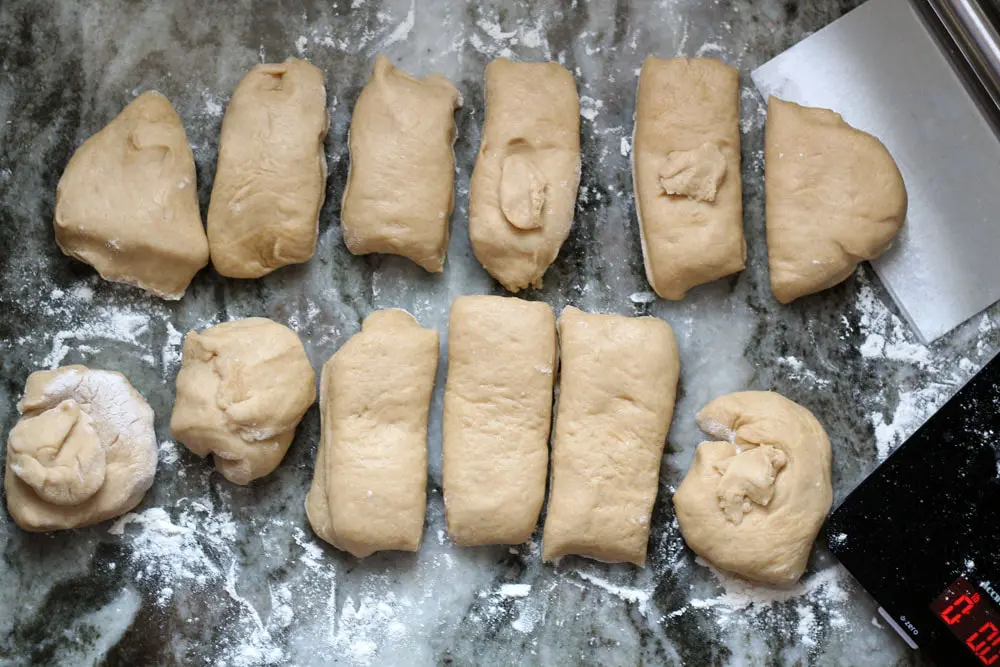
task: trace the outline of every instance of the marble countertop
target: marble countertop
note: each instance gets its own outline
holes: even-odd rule
[[[425,0],[340,0],[320,2],[38,2],[7,0],[0,7],[0,410],[0,433],[11,429],[24,379],[35,369],[71,363],[123,370],[156,410],[161,459],[155,485],[135,512],[121,521],[55,534],[25,534],[0,511],[0,664],[215,665],[435,664],[728,665],[925,665],[888,629],[873,621],[875,605],[819,543],[804,581],[788,592],[751,587],[711,571],[683,546],[669,500],[700,439],[692,416],[718,394],[746,388],[774,389],[809,407],[827,428],[833,444],[837,502],[1000,347],[1000,309],[993,307],[930,348],[921,346],[867,266],[836,288],[782,307],[769,295],[763,213],[763,103],[749,81],[749,71],[850,8],[854,2],[664,0],[659,3],[561,0],[461,3]],[[482,71],[489,59],[502,55],[561,61],[576,75],[582,102],[583,173],[575,226],[541,289],[525,294],[555,306],[663,317],[676,329],[682,360],[679,398],[664,460],[647,567],[610,566],[568,557],[555,566],[540,562],[538,538],[517,548],[456,549],[445,536],[440,489],[441,368],[432,411],[428,518],[423,548],[416,554],[380,554],[359,562],[313,537],[302,509],[318,438],[318,412],[311,408],[285,461],[274,474],[246,488],[231,485],[171,438],[168,425],[183,332],[233,318],[262,315],[290,324],[301,336],[317,369],[376,308],[403,307],[444,334],[449,303],[458,294],[502,292],[471,256],[466,225],[468,186],[483,117]],[[168,303],[98,279],[90,268],[60,255],[51,231],[56,183],[72,151],[140,92],[154,88],[167,95],[183,118],[196,157],[202,210],[208,205],[222,115],[234,85],[253,63],[305,56],[325,71],[332,125],[327,144],[330,174],[315,259],[255,281],[226,280],[205,269],[181,302]],[[749,266],[741,274],[694,290],[679,304],[653,299],[644,276],[628,164],[637,69],[647,55],[713,55],[741,68],[744,201]],[[340,238],[337,213],[347,170],[346,135],[350,112],[377,52],[413,73],[443,72],[459,86],[457,199],[446,272],[431,276],[399,257],[349,255]]]

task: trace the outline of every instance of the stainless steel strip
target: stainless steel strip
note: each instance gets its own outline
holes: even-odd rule
[[[974,73],[983,90],[995,109],[1000,111],[1000,28],[996,21],[996,7],[990,8],[981,0],[924,0],[930,6],[965,60]]]

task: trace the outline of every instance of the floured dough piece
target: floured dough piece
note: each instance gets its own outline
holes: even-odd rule
[[[559,318],[561,372],[559,401],[552,450],[552,475],[542,548],[543,560],[553,560],[573,553],[606,562],[628,562],[644,566],[652,511],[657,494],[661,458],[672,417],[679,367],[678,349],[669,324],[653,317],[630,318],[616,315],[589,314],[568,306]]]
[[[438,336],[435,330],[422,328],[410,314],[401,310],[379,310],[366,318],[359,333],[342,346],[323,368],[320,397],[321,411],[321,435],[313,481],[305,505],[311,527],[322,539],[360,558],[380,550],[418,551],[421,540],[426,506],[428,413],[438,359]]]
[[[418,79],[394,67],[385,56],[378,55],[371,79],[362,91],[354,110],[349,134],[350,168],[341,211],[343,237],[348,248],[353,254],[388,253],[406,256],[428,271],[442,272],[449,236],[449,223],[454,201],[454,179],[455,161],[453,147],[456,133],[454,112],[462,103],[456,88],[443,76],[435,74]]]
[[[500,57],[486,67],[486,114],[480,150],[470,183],[469,232],[474,253],[484,268],[508,290],[514,292],[529,286],[541,287],[543,274],[554,260],[569,233],[573,218],[580,175],[579,101],[574,80],[566,69],[555,63],[517,63]]]
[[[846,279],[861,261],[874,259],[887,249],[904,222],[907,205],[907,195],[902,177],[891,155],[878,139],[845,123],[840,115],[825,109],[805,107],[770,96],[769,101],[765,145],[767,243],[772,291],[779,302],[788,303],[801,296],[826,289]]]
[[[715,567],[750,580],[769,584],[790,585],[798,580],[805,569],[812,545],[832,503],[831,470],[831,446],[825,431],[809,410],[774,392],[749,391],[725,395],[707,404],[696,417],[700,428],[718,441],[699,443],[692,465],[673,498],[681,533],[690,548]]]
[[[711,58],[676,58],[668,60],[647,57],[641,70],[636,107],[633,158],[633,177],[647,279],[657,294],[666,299],[681,299],[689,288],[743,270],[745,263],[741,193],[738,72],[732,67]]]
[[[545,493],[554,378],[556,367],[556,336],[554,315],[548,304],[494,296],[460,296],[453,301],[449,321],[448,370],[443,409],[443,492],[449,537],[460,546],[524,543],[535,530]]]
[[[15,522],[23,529],[38,532],[75,528],[100,522],[125,513],[137,506],[153,482],[157,461],[153,410],[122,374],[115,372],[89,369],[81,364],[30,374],[18,410],[23,415],[8,435],[5,480],[8,509]]]
[[[318,232],[318,218],[325,196],[327,169],[323,144],[329,125],[322,71],[305,61],[290,57],[284,63],[256,65],[240,82],[234,92],[222,123],[218,163],[207,218],[207,227],[212,263],[221,275],[238,278],[258,278],[284,265],[307,262],[313,256]]]
[[[57,186],[54,225],[56,240],[62,252],[93,266],[104,279],[134,285],[165,299],[180,300],[194,275],[209,262],[208,244],[198,207],[195,164],[182,122],[166,97],[152,90],[139,96],[103,129],[83,143],[72,156]]]
[[[315,375],[301,342],[291,329],[265,318],[250,318],[220,324],[200,332],[191,331],[185,336],[181,369],[176,379],[176,398],[170,424],[174,437],[200,457],[212,453],[217,469],[230,481],[242,485],[270,473],[280,464],[293,439],[296,426],[315,399]]]

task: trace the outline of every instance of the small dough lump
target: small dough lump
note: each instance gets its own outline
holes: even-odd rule
[[[826,109],[806,107],[772,97],[769,101],[765,143],[766,234],[772,291],[779,302],[788,303],[799,297],[826,289],[846,279],[861,261],[874,259],[887,250],[904,222],[907,206],[907,196],[903,179],[890,153],[878,139],[847,124],[840,115]]]
[[[780,585],[794,584],[804,572],[813,542],[832,504],[831,447],[824,429],[809,410],[774,392],[748,391],[722,396],[707,404],[696,417],[699,428],[717,440],[699,443],[693,463],[673,498],[681,533],[690,548],[714,566],[752,581]]]
[[[313,255],[317,239],[319,213],[325,198],[327,167],[323,144],[329,125],[322,71],[306,61],[290,58],[283,63],[256,65],[239,83],[227,108],[221,130],[218,164],[207,217],[207,227],[212,263],[221,275],[237,278],[258,278],[286,265],[307,262]]]
[[[208,243],[199,210],[194,159],[181,120],[166,97],[152,90],[133,100],[109,125],[83,143],[70,160],[57,186],[54,225],[56,240],[62,252],[93,266],[104,279],[134,285],[165,299],[180,300],[194,275],[209,262]]]
[[[18,410],[23,415],[8,436],[5,481],[8,509],[16,523],[25,530],[40,532],[74,528],[100,522],[126,513],[138,504],[152,484],[157,462],[153,411],[121,373],[86,368],[76,364],[50,371],[38,371],[29,376]]]
[[[244,484],[270,473],[280,464],[293,439],[296,427],[315,399],[315,374],[298,337],[291,329],[265,318],[250,318],[221,324],[199,332],[189,332],[184,339],[182,366],[177,378],[176,399],[170,425],[175,438],[198,456],[213,455],[217,469],[231,482]]]

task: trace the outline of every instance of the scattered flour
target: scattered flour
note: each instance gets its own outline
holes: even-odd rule
[[[780,357],[776,360],[779,365],[789,369],[788,377],[792,379],[811,382],[819,387],[824,387],[830,385],[830,380],[819,377],[815,372],[805,367],[804,363],[799,359],[793,356],[788,356],[784,357]]]
[[[740,127],[741,133],[746,134],[752,131],[763,129],[766,121],[766,103],[754,87],[749,86],[741,88],[740,103],[742,112],[741,114]],[[760,152],[761,168],[763,165],[763,153]]]
[[[183,334],[175,328],[171,321],[166,321],[165,325],[167,334],[166,340],[161,351],[161,361],[163,368],[165,374],[170,371],[180,364],[182,357],[181,347],[183,342]]]
[[[516,58],[518,54],[511,48],[519,46],[540,51],[543,59],[550,61],[553,57],[545,33],[545,25],[541,18],[530,24],[526,21],[517,22],[510,30],[505,30],[495,15],[481,15],[474,23],[480,32],[473,32],[468,37],[468,43],[477,51],[492,58],[499,57]]]
[[[705,42],[699,47],[695,53],[695,57],[702,57],[708,54],[727,54],[727,49],[722,45],[715,42]]]
[[[648,304],[656,302],[656,295],[654,292],[646,291],[644,292],[636,292],[630,295],[629,300],[635,304]]]
[[[797,628],[800,644],[808,648],[814,648],[817,644],[817,640],[815,634],[818,627],[815,614],[811,606],[803,605],[797,605],[796,610],[799,617]]]
[[[100,308],[77,327],[55,332],[52,337],[51,350],[38,364],[51,370],[59,367],[72,349],[69,341],[79,341],[97,339],[111,340],[140,346],[144,343],[139,339],[149,332],[150,318],[148,314],[125,308],[119,309]]]
[[[736,577],[722,573],[698,557],[698,563],[712,570],[724,591],[715,597],[691,599],[685,606],[666,615],[666,619],[679,616],[691,609],[712,611],[717,624],[723,629],[736,624],[748,624],[763,616],[771,616],[777,608],[794,602],[797,619],[796,630],[801,644],[813,648],[818,642],[818,635],[824,625],[817,621],[817,612],[827,620],[828,627],[843,628],[849,625],[844,610],[849,597],[841,582],[841,569],[837,566],[830,566],[806,577],[790,588],[775,588],[746,582]]]
[[[499,596],[504,597],[521,598],[526,597],[530,594],[531,588],[530,584],[505,584],[500,587],[497,593]]]
[[[190,590],[219,589],[235,604],[236,614],[231,621],[231,629],[220,636],[219,663],[237,667],[252,667],[280,664],[288,659],[276,636],[277,632],[291,624],[294,616],[291,590],[284,584],[269,587],[270,613],[265,621],[252,602],[241,595],[238,588],[237,524],[230,512],[214,508],[208,496],[195,500],[184,498],[175,504],[174,516],[162,507],[153,507],[139,513],[128,513],[113,523],[108,533],[120,537],[131,549],[128,559],[132,567],[134,580],[143,589],[149,589],[157,606],[164,607],[170,604],[178,587]],[[164,442],[161,449],[171,444]]]
[[[221,101],[213,94],[209,93],[205,93],[204,98],[205,98],[204,111],[205,115],[215,118],[221,117],[224,111],[224,107]]]
[[[178,462],[179,458],[178,445],[170,440],[161,442],[158,448],[158,463],[165,465],[172,465]]]
[[[922,369],[937,370],[932,363],[930,350],[918,341],[910,328],[881,302],[870,285],[862,285],[857,297],[856,306],[860,316],[859,325],[866,337],[859,350],[864,358],[882,358],[914,365]]]
[[[404,41],[408,38],[415,25],[415,8],[416,0],[411,0],[407,14],[403,21],[395,27],[382,43],[381,48],[383,49],[393,44]]]
[[[302,555],[299,557],[299,561],[312,571],[316,571],[325,566],[322,564],[323,552],[322,548],[314,541],[309,538],[302,529],[296,528],[293,533],[293,538],[295,542],[303,551]]]
[[[979,359],[979,364],[967,358],[952,362],[921,343],[907,325],[881,302],[870,285],[863,284],[859,290],[855,307],[859,314],[858,327],[864,339],[860,346],[860,355],[873,362],[892,363],[904,368],[909,367],[913,369],[912,377],[892,387],[883,387],[869,415],[869,421],[874,429],[876,450],[879,460],[883,460],[939,408],[970,378],[985,359]],[[983,317],[979,329],[980,339],[990,331],[987,315]],[[977,346],[977,354],[984,356],[988,350]],[[885,404],[894,399],[896,403],[891,408]]]
[[[610,582],[591,573],[580,571],[573,572],[583,580],[608,592],[626,602],[630,603],[637,604],[640,612],[645,616],[648,611],[648,606],[652,596],[652,590],[647,590],[617,585]]]
[[[585,119],[592,122],[596,119],[604,105],[602,100],[589,97],[584,95],[580,97],[580,115]]]

